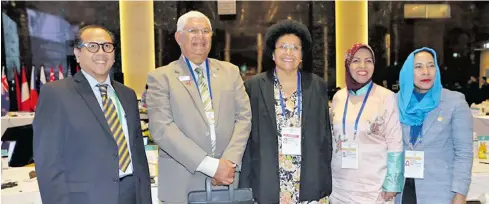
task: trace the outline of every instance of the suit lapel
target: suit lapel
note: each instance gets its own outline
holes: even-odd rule
[[[197,108],[198,109],[201,116],[208,125],[208,121],[207,118],[205,114],[204,107],[202,102],[196,85],[192,77],[192,73],[190,73],[190,71],[182,55],[178,61],[177,63],[178,65],[173,67],[175,75],[176,76],[178,81],[183,85],[192,99],[194,104]]]
[[[437,118],[438,115],[440,111],[440,108],[438,107],[428,113],[423,124],[423,131],[422,129],[423,136],[425,136],[427,131],[432,125]]]
[[[90,109],[101,126],[105,131],[107,136],[113,141],[114,141],[106,119],[103,113],[90,85],[86,79],[82,72],[79,72],[75,74],[75,81],[77,82],[75,86],[78,92],[84,100],[87,105]]]
[[[269,70],[264,78],[262,78],[261,85],[261,90],[262,96],[264,100],[266,108],[270,117],[271,117],[272,126],[275,130],[276,128],[276,121],[275,106],[274,89],[274,85],[273,72]]]
[[[136,135],[134,134],[135,132],[135,127],[133,122],[128,119],[131,118],[137,118],[137,115],[134,114],[140,114],[138,113],[134,113],[134,108],[131,108],[129,99],[130,99],[125,93],[123,89],[120,84],[112,82],[112,86],[113,86],[115,91],[124,111],[126,114],[120,117],[125,117],[127,126],[128,128],[128,132],[130,140],[131,140],[129,144],[134,144],[133,141]]]
[[[214,63],[213,64],[211,60],[209,60],[209,65],[208,69],[212,70],[211,71],[210,76],[210,85],[212,92],[212,103],[215,114],[215,117],[216,125],[217,127],[219,116],[220,104],[221,92],[223,85],[224,87],[223,81],[224,79],[220,72],[221,67],[218,64]]]
[[[438,106],[433,110],[428,113],[423,124],[422,134],[423,138],[423,143],[425,143],[431,138],[435,138],[433,137],[424,137],[428,135],[426,134],[431,127],[437,119],[439,115],[441,110],[441,106],[443,99],[443,91],[440,97],[440,102]]]
[[[402,124],[401,123],[403,134],[403,139],[405,144],[409,144],[410,142],[410,126]]]
[[[310,110],[306,107],[310,107],[311,97],[312,91],[311,80],[310,75],[301,73],[301,77],[302,99],[302,105],[301,109],[302,113],[301,120],[301,127],[305,127],[305,122],[309,113]],[[304,130],[304,128],[301,129]]]

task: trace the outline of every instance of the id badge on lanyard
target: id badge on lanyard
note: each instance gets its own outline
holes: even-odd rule
[[[211,112],[206,112],[206,116],[207,116],[209,122],[209,126],[210,132],[211,140],[214,141],[216,140],[215,123],[215,118],[214,111],[209,111]]]
[[[301,128],[289,127],[285,127],[283,128],[282,129],[282,153],[288,155],[301,155]]]
[[[344,142],[341,144],[341,148],[342,168],[345,169],[358,169],[358,144],[353,142]]]
[[[405,165],[404,163],[405,171],[404,176],[408,178],[424,178],[424,151],[405,151]]]
[[[299,124],[299,127],[282,127],[281,136],[282,134],[282,154],[289,155],[301,155],[301,148],[302,144],[301,139],[301,129]],[[301,123],[300,117],[301,119],[301,99],[302,101],[301,94],[301,74],[299,71],[297,74],[297,88],[298,114],[297,112],[299,118],[298,123]],[[279,89],[279,96],[282,113],[283,118],[286,119],[285,103],[283,98],[281,89]],[[276,75],[276,70],[274,71],[275,75],[280,85],[280,81]]]
[[[419,136],[413,145],[410,140],[409,145],[409,150],[405,150],[405,160],[404,167],[405,171],[404,173],[405,177],[410,178],[424,178],[424,151],[415,151],[416,146],[420,145],[423,140],[422,129]]]
[[[358,127],[359,120],[362,114],[364,109],[370,93],[373,86],[373,82],[371,82],[369,86],[366,94],[362,103],[362,105],[356,118],[354,126],[354,133],[353,142],[346,142],[346,141],[341,143],[341,148],[342,168],[349,169],[358,169],[359,150],[358,152],[359,147],[358,143],[354,142],[356,138]],[[346,118],[348,106],[349,99],[349,95],[347,92],[347,98],[345,104],[342,122],[343,131],[343,135],[347,138],[346,131]]]

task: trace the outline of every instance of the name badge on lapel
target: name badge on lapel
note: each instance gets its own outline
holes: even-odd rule
[[[179,80],[182,82],[184,82],[187,86],[191,85],[191,83],[190,76],[179,76]]]
[[[179,76],[179,80],[182,81],[190,81],[190,76]]]

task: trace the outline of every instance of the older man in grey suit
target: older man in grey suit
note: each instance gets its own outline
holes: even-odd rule
[[[214,185],[231,185],[234,181],[236,166],[240,164],[247,142],[251,127],[251,113],[249,99],[245,91],[238,67],[230,63],[208,58],[211,45],[212,31],[209,19],[200,12],[192,11],[183,15],[178,19],[175,37],[182,51],[182,55],[179,60],[173,62],[150,73],[148,78],[147,103],[150,133],[160,148],[159,155],[159,199],[164,203],[187,203],[188,192],[205,189],[205,181],[206,177],[212,177]]]

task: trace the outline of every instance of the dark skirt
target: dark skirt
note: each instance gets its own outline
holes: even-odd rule
[[[402,204],[416,204],[417,202],[416,197],[415,184],[415,180],[412,178],[406,178],[406,180],[402,196]]]

